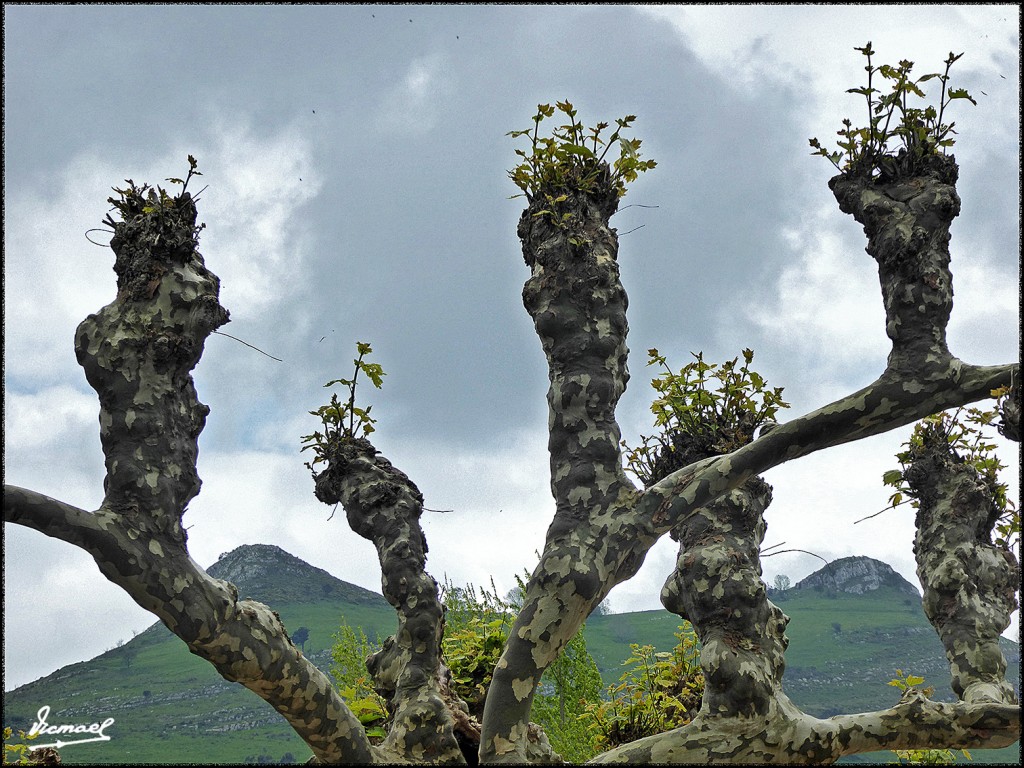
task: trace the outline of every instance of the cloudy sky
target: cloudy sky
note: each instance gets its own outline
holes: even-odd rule
[[[683,365],[692,350],[718,362],[752,346],[757,370],[784,390],[796,416],[864,385],[883,369],[888,348],[875,269],[858,224],[840,212],[826,184],[833,167],[809,153],[809,136],[830,143],[844,116],[860,119],[864,102],[844,90],[864,83],[863,57],[852,49],[872,40],[879,64],[910,58],[919,73],[939,71],[949,51],[966,53],[951,73],[979,102],[955,104],[963,211],[952,230],[956,304],[948,335],[954,352],[971,363],[996,364],[1018,359],[1019,10],[1011,6],[618,7],[426,6],[32,6],[4,6],[4,479],[92,510],[102,499],[103,461],[98,438],[97,402],[74,358],[76,324],[114,298],[113,255],[84,236],[106,215],[111,186],[184,175],[191,152],[202,170],[202,250],[233,319],[224,330],[283,360],[273,360],[221,335],[211,337],[195,375],[200,398],[213,409],[199,445],[203,490],[186,513],[192,556],[204,566],[243,543],[273,543],[349,582],[380,589],[374,550],[314,498],[298,439],[318,425],[306,412],[327,400],[322,382],[349,374],[356,341],[368,341],[387,373],[383,390],[368,395],[378,419],[375,444],[421,487],[428,507],[454,511],[423,516],[434,576],[511,588],[514,573],[534,566],[553,507],[547,481],[545,360],[519,295],[527,274],[514,229],[523,204],[505,173],[516,161],[507,131],[527,127],[538,103],[570,99],[588,124],[636,113],[635,131],[659,166],[633,185],[613,223],[621,233],[621,272],[630,300],[631,381],[618,413],[628,441],[651,429],[648,347]],[[103,579],[87,554],[30,530],[4,525],[4,657],[6,690],[101,652],[154,619]],[[881,478],[908,429],[778,467],[765,477],[776,488],[766,543],[812,551],[827,560],[861,554],[887,561],[914,584],[912,511],[905,507],[855,525],[887,503]],[[614,611],[660,608],[658,593],[675,560],[671,541],[662,541],[637,576],[609,597]],[[784,572],[796,582],[822,563],[793,552],[764,560],[766,580]],[[1016,468],[1019,455],[1004,447],[1004,460]]]

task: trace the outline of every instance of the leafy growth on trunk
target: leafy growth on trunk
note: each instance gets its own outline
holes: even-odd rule
[[[997,403],[988,411],[977,407],[959,408],[952,412],[945,411],[929,417],[917,423],[910,437],[903,445],[906,449],[895,455],[902,468],[883,472],[883,483],[895,489],[889,499],[890,508],[909,501],[915,510],[921,504],[907,479],[907,472],[915,459],[927,446],[935,444],[945,445],[957,460],[974,468],[992,496],[995,521],[995,544],[1016,551],[1020,541],[1020,515],[1008,493],[1008,485],[999,479],[999,472],[1007,467],[998,458],[989,428],[993,427],[1003,401],[1009,395],[1009,387],[992,391]]]
[[[630,644],[631,656],[622,663],[628,666],[617,685],[609,686],[605,700],[590,703],[583,717],[593,734],[595,750],[601,752],[637,739],[662,733],[688,724],[700,707],[704,688],[704,678],[700,663],[700,649],[692,626],[685,625],[674,634],[678,641],[672,652],[656,652],[651,645]]]
[[[360,407],[355,404],[356,389],[360,373],[364,374],[380,390],[385,373],[379,364],[367,362],[363,359],[373,351],[369,343],[357,342],[358,357],[354,361],[354,372],[351,379],[342,378],[329,381],[322,386],[328,388],[338,384],[348,389],[349,399],[342,404],[336,393],[332,393],[330,403],[308,413],[320,417],[324,429],[322,433],[318,431],[301,437],[303,445],[300,452],[313,448],[315,455],[314,461],[305,465],[313,471],[316,464],[327,461],[326,449],[332,441],[347,440],[365,436],[375,431],[373,425],[377,421],[369,415],[373,406]]]
[[[871,58],[875,54],[869,41],[865,47],[856,47],[867,59],[867,85],[845,91],[865,96],[869,121],[867,126],[854,128],[849,117],[843,120],[844,128],[838,131],[840,151],[829,152],[815,137],[809,140],[814,155],[824,156],[840,171],[853,175],[880,176],[887,179],[912,173],[918,168],[922,159],[954,145],[954,122],[944,123],[945,111],[953,100],[965,99],[976,105],[975,101],[965,88],[949,88],[949,72],[951,67],[963,54],[950,53],[945,62],[945,72],[926,74],[916,79],[910,78],[914,62],[902,59],[897,66],[887,65],[873,66]],[[937,110],[934,105],[914,106],[910,97],[927,98],[921,84],[937,78],[942,84]],[[884,94],[872,84],[875,73],[892,83],[890,91]]]
[[[603,121],[589,129],[576,120],[577,111],[569,101],[561,101],[553,107],[549,104],[539,104],[533,128],[511,131],[506,134],[514,139],[526,136],[531,142],[529,152],[518,148],[514,151],[523,160],[507,173],[522,193],[511,197],[525,196],[531,202],[542,194],[551,207],[564,200],[570,191],[591,192],[603,184],[609,185],[621,199],[626,193],[626,185],[636,180],[639,174],[655,167],[657,161],[640,159],[639,150],[642,140],[624,138],[620,133],[629,127],[637,116],[631,115],[616,120],[616,129],[605,139],[601,135],[610,125]],[[540,122],[554,115],[556,109],[568,117],[569,123],[553,129],[550,137],[539,136]],[[619,157],[609,167],[605,160],[608,150],[619,144]],[[534,215],[549,214],[555,216],[552,210],[545,210]]]
[[[445,606],[445,632],[442,640],[443,658],[452,674],[452,690],[466,702],[472,715],[482,720],[484,702],[494,669],[499,659],[515,619],[515,606],[499,596],[492,580],[491,589],[481,588],[478,592],[475,586],[457,587],[446,580],[441,588],[442,600]]]
[[[188,202],[195,202],[191,196],[186,196],[187,186],[192,177],[203,175],[197,169],[197,161],[192,155],[188,155],[189,170],[185,179],[171,177],[164,180],[174,184],[179,184],[183,187],[177,195],[172,196],[163,188],[158,185],[154,189],[145,183],[138,187],[132,179],[124,179],[128,186],[123,189],[114,186],[113,190],[118,197],[109,197],[107,201],[120,213],[123,221],[128,221],[138,215],[161,214],[172,211]],[[114,229],[115,223],[108,213],[103,222]]]
[[[769,388],[761,375],[749,368],[754,352],[748,349],[742,351],[744,363],[738,367],[739,357],[720,364],[704,362],[702,352],[691,354],[695,359],[675,373],[656,348],[648,349],[648,365],[660,365],[665,371],[650,382],[659,395],[651,404],[656,426],[663,430],[658,434],[641,437],[641,445],[631,449],[624,443],[627,467],[648,487],[677,469],[704,458],[728,453],[751,441],[758,426],[772,421],[780,408],[789,407],[782,397],[783,387]]]

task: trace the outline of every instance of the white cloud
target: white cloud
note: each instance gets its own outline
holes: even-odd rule
[[[94,394],[78,390],[66,385],[57,385],[27,395],[9,390],[5,393],[4,451],[6,464],[5,481],[56,497],[81,507],[96,508],[102,499],[103,458],[98,437],[99,402]]]
[[[246,124],[219,122],[214,129],[215,134],[201,157],[202,180],[209,178],[211,186],[203,195],[203,219],[209,226],[201,235],[201,251],[216,258],[217,270],[222,282],[221,302],[230,309],[235,319],[260,317],[276,302],[291,300],[289,294],[298,284],[312,223],[304,224],[300,209],[317,195],[322,186],[321,174],[313,166],[313,145],[298,128],[291,126],[275,135],[259,136]]]
[[[271,137],[258,137],[248,127],[222,122],[194,146],[169,151],[157,159],[129,167],[95,151],[82,152],[56,179],[41,179],[33,186],[9,187],[5,193],[5,351],[9,378],[27,377],[40,381],[79,376],[72,350],[75,330],[82,319],[114,299],[113,252],[87,242],[85,231],[99,226],[110,205],[102,203],[126,175],[139,182],[166,184],[164,177],[183,174],[186,154],[197,155],[203,175],[190,181],[190,190],[197,193],[208,178],[211,186],[203,194],[202,220],[210,225],[201,235],[200,250],[205,254],[215,254],[222,285],[222,301],[237,318],[264,313],[274,301],[287,300],[287,290],[301,269],[306,229],[295,212],[316,194],[322,183],[312,166],[310,143],[293,127]],[[105,244],[110,235],[93,231],[88,237]]]
[[[969,244],[958,251],[971,255],[969,261],[954,258],[953,268],[954,305],[947,331],[947,338],[951,351],[965,361],[978,365],[991,365],[1004,363],[1019,349],[1020,331],[1020,283],[1006,277],[986,256],[981,244]]]
[[[457,583],[488,584],[492,575],[501,590],[506,591],[515,586],[514,576],[535,567],[554,508],[548,478],[547,435],[540,431],[525,431],[506,436],[499,448],[482,452],[466,446],[444,444],[443,439],[431,445],[402,443],[383,449],[384,454],[411,477],[423,493],[426,507],[452,512],[423,514],[422,522],[430,550],[427,569],[439,581],[446,575]]]
[[[41,381],[56,379],[77,368],[72,350],[75,330],[84,317],[114,299],[115,291],[111,270],[113,254],[86,241],[85,230],[98,227],[109,206],[102,202],[111,194],[110,185],[121,182],[123,169],[115,170],[92,152],[77,157],[57,179],[40,179],[36,187],[8,187],[5,192],[4,251],[4,345],[8,379],[22,376]],[[93,232],[88,236],[106,243],[105,233]]]
[[[385,92],[378,108],[378,124],[385,130],[402,134],[420,134],[428,132],[434,128],[440,116],[439,102],[452,88],[450,69],[442,57],[435,54],[414,59],[409,65],[403,79]]]
[[[783,229],[783,236],[793,253],[793,262],[782,270],[767,302],[746,308],[748,318],[784,349],[788,347],[800,360],[817,360],[814,371],[800,371],[801,376],[816,379],[818,391],[811,396],[812,402],[824,402],[822,398],[836,395],[829,378],[859,366],[882,370],[890,345],[884,330],[885,320],[875,262],[858,246],[848,242],[836,228],[836,214],[831,211],[821,210],[808,214],[798,223]]]

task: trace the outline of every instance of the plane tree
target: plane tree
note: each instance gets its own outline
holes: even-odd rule
[[[198,251],[197,206],[187,184],[198,173],[194,159],[177,195],[129,181],[110,198],[119,218],[108,217],[118,291],[115,300],[81,322],[75,337],[75,353],[100,401],[100,434],[106,469],[103,503],[92,512],[20,487],[4,486],[4,521],[24,525],[87,550],[104,573],[220,672],[268,701],[291,725],[321,762],[556,762],[560,760],[528,713],[542,676],[613,587],[634,576],[652,545],[667,533],[680,544],[676,566],[660,594],[664,606],[694,624],[702,644],[703,700],[688,725],[614,748],[595,759],[607,762],[831,762],[844,755],[881,749],[1001,747],[1019,738],[1020,712],[997,641],[1015,607],[1019,567],[1010,543],[992,539],[994,486],[934,430],[908,453],[899,479],[918,500],[916,552],[926,610],[948,652],[958,702],[939,704],[911,686],[889,710],[817,719],[802,712],[783,692],[786,615],[767,599],[759,558],[771,488],[758,476],[772,467],[829,447],[879,434],[950,409],[1000,396],[1001,432],[1019,441],[1019,362],[983,367],[959,360],[947,347],[946,329],[953,303],[948,230],[961,209],[946,106],[970,95],[948,85],[951,53],[944,72],[912,79],[910,62],[875,68],[870,44],[860,51],[868,58],[867,126],[845,122],[839,153],[810,143],[840,171],[828,182],[841,210],[860,222],[877,265],[891,353],[875,382],[783,424],[771,420],[782,401],[748,366],[752,352],[720,369],[700,364],[661,377],[662,434],[629,452],[623,445],[614,409],[628,382],[626,292],[619,278],[617,233],[609,224],[629,183],[655,163],[640,159],[640,140],[626,137],[634,116],[586,129],[569,102],[539,106],[532,128],[511,134],[530,143],[510,175],[527,201],[517,229],[529,275],[522,294],[548,364],[550,483],[556,506],[539,563],[524,588],[523,605],[493,672],[481,719],[453,692],[441,649],[445,614],[435,580],[425,571],[427,544],[419,522],[424,499],[412,481],[371,443],[373,418],[355,399],[358,376],[379,384],[383,372],[367,359],[369,345],[360,345],[353,378],[336,380],[350,395],[318,410],[324,429],[306,437],[317,499],[343,506],[350,527],[376,545],[384,595],[397,612],[398,628],[366,665],[392,716],[385,739],[374,744],[324,674],[304,657],[271,607],[239,597],[234,585],[211,577],[190,558],[181,516],[198,491],[197,441],[209,409],[199,401],[191,376],[207,337],[230,319],[218,299],[219,282]],[[942,83],[938,108],[910,106],[928,79]],[[568,122],[546,136],[539,127],[557,112]],[[718,372],[722,388],[711,390],[707,371]],[[884,94],[873,86],[876,75],[892,87]]]

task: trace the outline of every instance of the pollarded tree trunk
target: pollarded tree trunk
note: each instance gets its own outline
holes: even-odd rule
[[[549,412],[552,488],[557,507],[541,560],[528,585],[523,607],[495,673],[485,712],[481,757],[490,762],[524,762],[524,734],[533,694],[542,673],[612,586],[634,575],[651,545],[665,532],[733,504],[741,508],[753,501],[715,502],[773,466],[820,449],[887,431],[945,409],[986,398],[994,387],[1009,384],[1019,366],[972,367],[951,356],[944,340],[952,296],[948,246],[948,226],[959,210],[954,159],[939,156],[921,175],[886,183],[842,174],[830,182],[844,211],[853,213],[865,225],[870,251],[878,262],[892,352],[885,372],[870,386],[779,427],[727,455],[705,458],[678,470],[641,492],[622,477],[614,407],[628,380],[625,364],[626,297],[618,278],[616,240],[608,222],[615,209],[609,186],[586,191],[561,188],[541,189],[520,220],[519,234],[531,273],[523,293],[549,363]],[[909,746],[1003,746],[1019,737],[1020,710],[1002,703],[938,705],[913,692],[891,710],[819,721],[800,712],[781,692],[784,616],[765,599],[757,568],[748,561],[760,542],[759,523],[751,522],[731,553],[747,566],[695,581],[686,576],[667,590],[671,606],[700,605],[703,590],[737,602],[738,626],[714,612],[691,616],[699,633],[710,640],[701,659],[709,684],[700,717],[685,727],[607,752],[599,760],[826,762],[857,752]],[[706,548],[684,543],[683,570],[707,555]],[[726,660],[738,648],[755,655],[742,670]],[[567,196],[551,216],[542,213],[561,195]]]
[[[1014,689],[1005,679],[1006,662],[997,640],[1009,625],[1011,613],[1018,608],[1015,592],[1020,587],[1021,569],[1010,547],[992,544],[993,527],[999,512],[992,488],[971,464],[966,462],[951,449],[944,432],[935,425],[924,428],[922,445],[912,448],[911,464],[904,474],[919,503],[915,547],[918,575],[924,589],[923,603],[926,614],[942,640],[951,667],[953,690],[961,700],[969,702],[997,702],[1018,705]]]
[[[224,678],[241,683],[274,706],[324,762],[366,762],[372,755],[364,730],[334,690],[328,678],[297,650],[276,613],[263,604],[239,599],[234,585],[212,578],[189,557],[180,517],[201,486],[196,470],[197,440],[209,409],[198,401],[190,372],[198,362],[207,335],[228,321],[228,313],[218,302],[219,281],[199,255],[195,204],[187,191],[174,198],[142,195],[145,189],[132,187],[123,197],[123,220],[116,223],[111,245],[115,253],[118,293],[114,301],[81,323],[75,338],[77,356],[100,400],[100,430],[107,471],[104,500],[98,511],[88,512],[28,490],[4,486],[4,521],[23,524],[87,550],[104,575],[157,617],[196,654],[210,661]]]
[[[533,199],[518,228],[531,275],[522,293],[549,363],[550,467],[556,511],[539,565],[527,585],[524,604],[495,672],[480,725],[450,692],[439,650],[444,617],[435,582],[424,571],[427,545],[418,522],[423,502],[414,485],[362,438],[334,443],[315,487],[319,499],[344,504],[351,527],[374,543],[381,561],[384,593],[398,613],[399,629],[370,665],[394,715],[393,730],[383,745],[375,748],[324,674],[307,661],[270,608],[238,597],[234,586],[210,577],[189,558],[180,516],[197,491],[196,442],[208,409],[197,401],[191,377],[207,335],[228,320],[217,299],[218,282],[198,254],[195,205],[190,196],[147,198],[134,186],[121,201],[124,220],[114,226],[118,298],[80,326],[75,350],[100,400],[106,495],[100,509],[91,513],[31,491],[5,486],[4,521],[26,525],[90,551],[101,570],[228,678],[241,683],[275,706],[323,763],[461,762],[479,727],[480,757],[484,762],[542,762],[556,759],[544,737],[528,722],[531,703],[541,676],[612,587],[633,576],[657,538],[675,529],[681,545],[680,566],[665,589],[666,604],[690,617],[705,641],[702,663],[708,682],[701,712],[688,726],[607,752],[602,760],[821,762],[876,748],[1003,746],[1020,737],[1020,710],[1006,696],[999,663],[989,663],[991,642],[1009,602],[989,611],[988,633],[970,635],[967,614],[941,626],[965,701],[935,705],[913,690],[889,711],[815,720],[796,709],[782,691],[785,616],[764,597],[757,552],[764,529],[762,513],[771,494],[756,476],[773,466],[826,447],[884,432],[937,412],[987,398],[992,389],[1019,381],[1019,365],[975,367],[951,357],[944,338],[952,295],[947,242],[949,223],[956,214],[955,165],[950,157],[911,179],[882,181],[842,175],[831,182],[842,207],[864,224],[879,270],[893,351],[883,375],[868,387],[777,428],[730,453],[696,460],[640,492],[623,473],[615,406],[626,385],[626,295],[618,276],[616,232],[608,224],[619,200],[606,165],[588,190],[549,188],[557,216]],[[943,602],[955,584],[930,559],[937,549],[962,544],[932,535],[925,521],[918,545],[924,576]],[[982,572],[984,600],[1005,590],[1006,569],[992,568]],[[1007,430],[1014,430],[1012,408],[1004,416]]]
[[[375,544],[381,565],[383,594],[400,617],[398,629],[366,663],[377,690],[387,700],[391,723],[386,739],[373,753],[388,760],[439,763],[458,763],[475,756],[479,743],[479,725],[470,717],[467,705],[448,688],[449,673],[441,660],[441,641],[444,629],[444,610],[435,580],[424,571],[428,546],[418,520],[422,513],[422,495],[410,479],[376,451],[369,441],[361,438],[334,439],[327,450],[328,467],[316,476],[316,497],[327,505],[342,503],[352,530]]]

